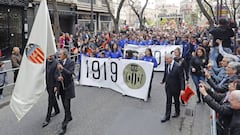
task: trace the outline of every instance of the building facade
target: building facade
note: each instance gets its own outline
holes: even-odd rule
[[[91,15],[91,0],[57,0],[57,6],[59,15],[59,19],[60,25],[62,32],[66,32],[72,34],[77,33],[75,32],[85,31],[90,29]],[[93,0],[93,11],[94,31],[95,33],[99,31],[108,31],[112,30],[112,21],[110,15],[109,15],[107,7],[105,3],[105,0]],[[28,18],[29,28],[30,30],[33,23],[35,14],[36,14],[39,4],[39,0],[33,0],[33,1],[29,3],[28,14]],[[53,22],[53,7],[51,1],[52,0],[49,0],[49,1],[48,5],[52,22]]]
[[[93,12],[94,24],[94,30],[95,32],[102,31],[111,31],[113,27],[112,19],[111,18],[108,12],[107,6],[106,5],[105,0],[93,0],[94,5],[93,8],[94,14]],[[76,29],[79,30],[84,30],[89,29],[91,18],[91,4],[90,6],[91,0],[77,0],[76,3],[77,8],[76,10],[77,18],[77,22]],[[112,5],[112,1],[110,1],[111,6]]]
[[[184,15],[182,16],[184,16],[188,15],[192,13],[195,7],[195,2],[192,0],[182,0],[180,3],[180,13]]]
[[[0,48],[3,53],[3,55],[9,57],[10,54],[11,56],[11,52],[12,48],[16,46],[21,48],[25,47],[22,45],[26,44],[27,38],[26,36],[28,31],[27,26],[27,11],[28,1],[26,0],[1,0],[0,3]]]

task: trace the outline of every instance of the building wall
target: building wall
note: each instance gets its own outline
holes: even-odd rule
[[[0,48],[2,52],[3,50],[3,55],[7,58],[11,55],[11,51],[13,47],[18,46],[16,47],[24,48],[27,40],[25,37],[25,35],[27,32],[26,26],[27,20],[26,12],[27,8],[27,0],[10,0],[12,1],[6,0],[1,0],[0,3],[0,42],[1,40]]]
[[[66,32],[69,33],[74,34],[77,32],[82,31],[89,30],[91,19],[91,9],[90,0],[57,0],[58,11],[59,13],[60,24],[62,32]],[[105,3],[104,0],[94,0],[93,8],[94,20],[94,32],[105,30],[112,30],[112,21],[109,14]],[[31,2],[31,6],[29,9],[28,14],[29,20],[28,18],[29,24],[29,29],[31,29],[32,24],[34,20],[34,16],[36,13],[40,0],[33,0],[35,1]],[[53,8],[51,3],[51,0],[49,0],[50,2],[48,5],[52,22],[53,22]],[[106,18],[107,15],[107,20]]]

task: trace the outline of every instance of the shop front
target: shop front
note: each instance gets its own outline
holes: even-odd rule
[[[16,46],[17,47],[22,48],[20,49],[24,48],[27,40],[27,37],[25,36],[27,32],[26,23],[26,8],[27,2],[21,1],[13,3],[9,3],[2,1],[0,1],[0,51],[1,49],[2,58],[7,59],[10,57],[12,48]]]

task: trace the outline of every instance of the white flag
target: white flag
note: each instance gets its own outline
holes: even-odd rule
[[[33,106],[38,100],[43,93],[46,87],[45,76],[45,70],[46,60],[48,56],[56,53],[56,47],[52,30],[49,13],[47,5],[46,0],[42,0],[39,7],[29,38],[28,42],[25,49],[22,57],[22,61],[19,72],[14,89],[10,103],[10,107],[15,114],[18,120],[21,120],[24,116]]]

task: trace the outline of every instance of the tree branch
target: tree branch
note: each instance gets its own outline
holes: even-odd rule
[[[121,17],[120,16],[120,12],[125,1],[126,0],[121,0],[118,7],[117,14],[117,18]]]
[[[203,1],[208,5],[208,6],[210,9],[213,16],[214,21],[217,22],[213,9],[210,3],[206,0]]]
[[[229,13],[230,14],[230,18],[233,18],[233,15],[230,8],[229,7],[227,3],[227,0],[225,0],[225,6],[226,6]]]
[[[113,20],[114,22],[115,20],[115,18],[111,10],[110,5],[108,0],[105,0],[105,2],[107,6],[108,11],[110,15]]]
[[[140,12],[141,19],[143,15],[143,13],[144,11],[147,6],[148,2],[148,0],[146,0],[146,2],[143,8],[142,9],[141,14]]]
[[[213,27],[214,25],[214,21],[208,13],[204,6],[202,2],[202,0],[196,0],[199,6],[199,7],[201,10],[203,14],[207,19],[209,21],[210,27]]]
[[[134,3],[133,0],[129,0],[129,5],[138,18],[140,19],[140,15],[134,6],[135,1]]]

